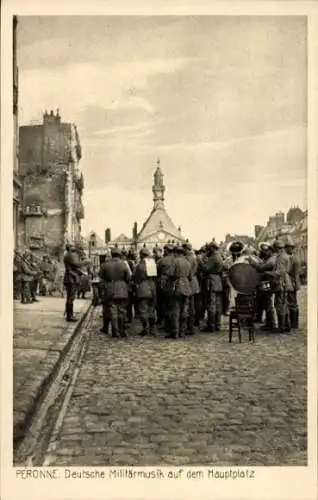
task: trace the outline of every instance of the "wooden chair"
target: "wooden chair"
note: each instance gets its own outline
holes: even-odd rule
[[[230,311],[229,322],[229,341],[231,344],[232,340],[233,330],[237,329],[238,333],[239,343],[243,342],[242,341],[242,329],[247,327],[249,334],[249,341],[255,342],[255,338],[254,323],[255,319],[256,299],[256,294],[238,294],[235,300],[235,307]]]

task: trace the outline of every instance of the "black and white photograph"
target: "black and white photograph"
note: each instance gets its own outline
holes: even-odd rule
[[[109,467],[120,478],[120,467],[246,467],[304,467],[308,465],[307,412],[307,264],[308,260],[307,47],[308,24],[306,16],[282,15],[177,15],[13,15],[12,20],[13,42],[13,111],[14,133],[12,249],[13,353],[13,466],[18,467]]]

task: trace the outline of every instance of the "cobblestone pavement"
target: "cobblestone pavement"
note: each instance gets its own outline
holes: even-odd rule
[[[18,301],[14,301],[13,350],[13,404],[14,410],[13,415],[15,439],[19,437],[27,415],[45,382],[50,375],[72,335],[76,324],[67,324],[63,315],[65,304],[65,298],[41,297],[39,302],[31,304],[22,304]],[[75,312],[79,317],[89,305],[89,300],[76,300],[75,305]]]
[[[96,310],[88,349],[64,421],[55,455],[51,457],[51,465],[65,466],[166,465],[306,465],[307,458],[306,417],[306,316],[305,289],[302,293],[302,317],[301,330],[291,335],[273,335],[257,334],[255,344],[249,344],[245,335],[243,344],[229,344],[226,327],[218,334],[200,334],[184,340],[146,339],[133,335],[127,340],[115,340],[98,333],[101,325],[100,310]]]

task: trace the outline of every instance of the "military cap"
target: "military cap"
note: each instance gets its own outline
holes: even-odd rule
[[[192,250],[192,245],[188,242],[185,243],[184,242],[182,246],[185,250],[190,251]]]
[[[120,249],[115,247],[116,248],[112,248],[111,251],[111,255],[114,256],[121,256],[121,254],[122,254]]]
[[[287,235],[285,243],[286,248],[287,247],[295,247],[295,244],[291,236],[289,235]]]
[[[260,243],[259,243],[258,247],[260,251],[264,251],[271,250],[272,248],[272,246],[267,242],[262,242]]]
[[[242,242],[238,241],[234,241],[229,245],[228,249],[231,253],[236,254],[241,253],[244,249],[244,245]]]
[[[184,248],[180,245],[176,245],[174,246],[174,250],[176,253],[180,253],[180,254],[184,253]]]
[[[208,245],[208,249],[218,249],[219,247],[219,246],[215,240],[211,241]]]
[[[283,241],[281,240],[275,240],[273,243],[273,248],[276,249],[281,249],[285,247],[285,245]]]
[[[140,255],[143,256],[148,257],[150,256],[150,252],[148,248],[142,248],[140,251]]]

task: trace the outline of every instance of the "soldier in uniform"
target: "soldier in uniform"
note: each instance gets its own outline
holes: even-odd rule
[[[190,281],[191,291],[191,295],[189,298],[189,303],[188,326],[188,334],[191,335],[195,334],[195,327],[198,326],[200,317],[200,304],[199,300],[200,288],[197,276],[197,267],[198,269],[197,259],[192,249],[192,245],[189,243],[185,243],[183,246],[187,260],[188,260],[191,266]]]
[[[206,328],[202,331],[209,332],[215,332],[220,330],[220,322],[222,310],[222,275],[224,268],[223,261],[218,252],[218,244],[214,241],[208,245],[207,252],[207,261],[204,267],[205,274],[207,279],[207,305],[208,319]]]
[[[38,291],[39,283],[41,276],[41,270],[40,265],[37,260],[34,254],[30,253],[30,263],[31,267],[35,274],[34,273],[33,279],[30,283],[30,288],[31,298],[32,302],[39,302],[39,301],[36,297]]]
[[[173,338],[184,337],[187,329],[189,302],[189,297],[191,296],[192,292],[190,284],[191,270],[191,265],[185,256],[185,252],[182,246],[176,246],[174,250],[175,254],[175,257],[168,271],[168,274],[172,282],[171,301],[171,334],[166,335],[166,338]]]
[[[128,297],[129,285],[131,278],[131,272],[128,265],[121,258],[121,252],[117,247],[111,250],[111,259],[102,264],[100,271],[100,278],[102,279],[104,288],[103,299],[103,327],[101,330],[102,334],[108,332],[109,323],[111,323],[112,329],[112,337],[126,337],[126,327],[125,323]]]
[[[13,270],[13,296],[14,300],[19,300],[21,297],[21,255],[15,250],[14,249]]]
[[[265,324],[261,329],[270,332],[275,332],[275,313],[273,292],[275,288],[275,275],[276,255],[272,246],[264,242],[260,246],[260,262],[255,259],[251,258],[250,262],[261,274],[261,280],[260,285],[257,291],[258,297],[258,304],[259,310],[258,309],[259,319],[261,319],[264,309],[266,314]]]
[[[149,277],[147,273],[146,258],[150,258],[150,251],[146,248],[140,249],[140,260],[135,269],[133,278],[136,286],[136,298],[138,302],[138,309],[140,318],[142,325],[142,330],[140,334],[142,336],[151,335],[155,335],[155,317],[156,295],[156,283],[154,277]]]
[[[31,253],[28,249],[24,251],[21,261],[21,303],[24,304],[32,303],[31,292],[31,285],[35,276],[38,273],[32,268],[31,261]]]
[[[287,253],[290,257],[290,267],[289,274],[291,281],[292,288],[287,294],[287,300],[288,308],[289,312],[290,324],[291,329],[299,329],[299,310],[298,299],[297,294],[300,289],[300,267],[301,269],[300,261],[298,257],[295,252],[295,245],[291,237],[289,235],[285,244],[285,248]]]
[[[71,245],[66,245],[66,253],[64,257],[64,264],[65,268],[64,279],[64,285],[66,289],[66,306],[65,304],[66,320],[69,322],[75,322],[76,320],[74,317],[74,301],[76,297],[77,290],[80,282],[81,270],[81,263],[80,256],[75,246]]]
[[[274,271],[276,279],[275,288],[275,305],[278,321],[278,329],[280,333],[286,333],[290,332],[290,324],[288,310],[287,297],[289,292],[293,291],[290,275],[291,267],[291,260],[285,249],[284,241],[276,240],[273,244],[274,251],[276,252],[276,258]]]
[[[164,254],[162,258],[158,261],[157,266],[157,282],[158,286],[157,290],[158,296],[158,302],[160,302],[160,313],[162,310],[162,318],[158,317],[158,321],[163,320],[163,325],[158,324],[159,328],[161,325],[167,333],[171,331],[171,286],[169,274],[170,269],[174,260],[174,248],[171,244],[167,244],[164,248]]]
[[[207,282],[204,270],[204,267],[207,261],[206,246],[205,244],[198,252],[197,259],[198,268],[197,266],[197,275],[200,289],[200,293],[198,298],[197,298],[199,314],[199,321],[196,320],[195,326],[199,327],[199,322],[205,318],[205,313],[207,309],[207,305],[206,301],[207,297]]]

